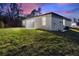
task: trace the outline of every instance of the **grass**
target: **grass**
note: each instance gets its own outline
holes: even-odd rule
[[[46,56],[50,56],[54,55],[52,56],[59,55],[57,56],[63,55],[61,56],[68,55],[79,55],[79,30],[77,29],[73,29],[67,32],[62,33],[60,32],[51,32],[39,30],[30,30],[18,28],[7,28],[5,29],[0,29],[0,55],[5,56],[15,56],[13,55],[18,56],[42,56],[40,55]]]

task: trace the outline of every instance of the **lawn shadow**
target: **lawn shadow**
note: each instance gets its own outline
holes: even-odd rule
[[[79,43],[79,32],[74,31],[70,30],[66,32],[60,32],[54,31],[53,33],[64,38],[71,39],[72,41],[77,43],[78,45]]]

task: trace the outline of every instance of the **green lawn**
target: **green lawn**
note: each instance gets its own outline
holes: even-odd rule
[[[58,32],[51,32],[39,30],[28,30],[21,28],[23,29],[19,28],[7,28],[5,29],[0,29],[0,55],[9,55],[7,56],[11,55],[14,56],[12,55],[19,56],[23,55],[28,56],[39,56],[44,55],[42,56],[46,55],[45,56],[51,55],[55,56],[53,55],[79,55],[79,30],[73,29],[69,31],[64,33]]]

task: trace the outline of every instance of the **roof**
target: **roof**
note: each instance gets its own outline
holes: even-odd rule
[[[70,21],[72,20],[68,18],[60,15],[53,12],[48,12],[50,13],[47,13],[40,15],[35,16],[27,18],[27,19],[37,17],[46,15],[50,14],[59,16],[60,17],[64,18],[69,21]]]

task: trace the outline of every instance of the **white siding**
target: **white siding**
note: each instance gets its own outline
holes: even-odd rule
[[[63,30],[65,26],[69,26],[70,28],[71,24],[71,21],[65,19],[65,18],[53,15],[52,18],[53,16],[52,21],[52,29],[56,31],[61,30],[62,31]]]
[[[35,24],[33,19],[29,20],[26,22],[26,25],[27,29],[35,29]]]
[[[24,21],[22,22],[24,27],[26,27],[28,29],[34,29],[36,27],[34,26],[35,24],[33,19],[28,20],[27,18],[26,20],[22,20]]]
[[[34,28],[32,27],[34,29],[43,29],[48,30],[52,30],[51,27],[51,17],[52,19],[51,14],[46,15],[37,17],[33,17],[33,18],[26,19],[23,21],[23,25],[28,29],[31,29],[29,28],[33,25],[31,23],[33,20],[34,24]]]
[[[71,27],[71,21],[66,21],[67,25],[67,26]]]
[[[25,28],[26,20],[23,20],[22,22],[22,26],[24,26]]]
[[[46,23],[44,26],[42,23],[42,27],[40,28],[48,30],[52,30],[51,26],[52,24],[52,16],[53,15],[49,14],[44,16],[43,15],[42,20],[45,19],[46,19],[45,22],[46,20],[45,24]]]
[[[52,29],[56,31],[61,30],[63,30],[63,19],[61,17],[57,16],[53,16],[52,21],[53,19],[52,24]]]
[[[63,24],[64,26],[68,26],[71,27],[71,21],[69,21],[65,19],[63,19]]]
[[[24,26],[28,29],[32,28],[33,29],[39,29],[52,30],[56,31],[60,30],[64,30],[62,29],[66,26],[71,26],[71,22],[67,20],[62,18],[62,17],[56,15],[48,14],[46,15],[40,16],[27,19],[26,18],[23,22],[23,26]]]
[[[45,26],[46,24],[46,17],[43,17],[42,20],[42,25]]]

